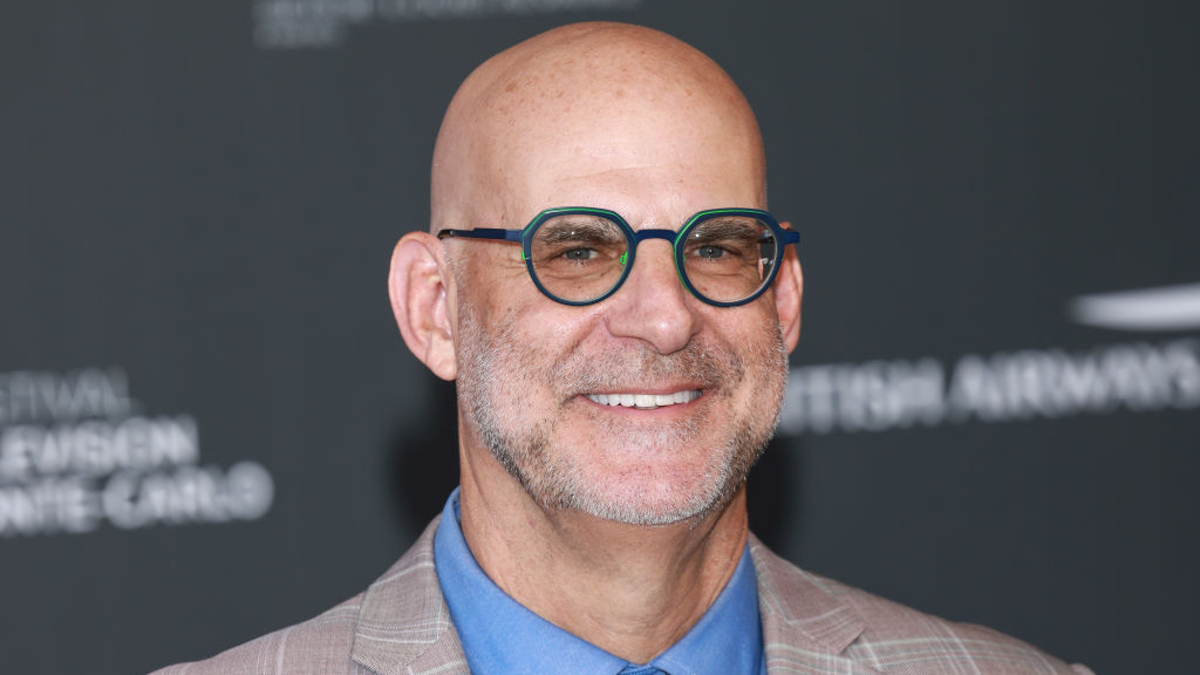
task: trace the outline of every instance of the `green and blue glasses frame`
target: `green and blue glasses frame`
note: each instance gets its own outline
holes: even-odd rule
[[[739,306],[755,300],[773,283],[788,244],[798,244],[799,232],[783,228],[776,219],[764,210],[734,208],[706,210],[693,215],[678,231],[659,229],[634,230],[619,214],[610,210],[586,207],[561,207],[542,211],[522,230],[493,228],[441,229],[436,237],[496,240],[521,243],[524,263],[535,286],[546,296],[565,305],[582,306],[600,302],[618,291],[633,267],[638,243],[650,239],[665,239],[672,245],[677,273],[686,290],[702,301],[717,307]]]

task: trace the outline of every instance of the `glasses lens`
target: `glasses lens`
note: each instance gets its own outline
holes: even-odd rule
[[[541,223],[532,238],[530,259],[535,276],[547,293],[569,302],[588,302],[604,296],[618,284],[624,272],[630,244],[625,232],[617,223],[606,217],[592,214],[567,214],[552,217]]]
[[[749,216],[716,215],[693,224],[682,241],[683,272],[694,289],[705,298],[719,303],[738,302],[751,296],[760,290],[770,275],[777,258],[779,245],[772,229],[765,221]]]

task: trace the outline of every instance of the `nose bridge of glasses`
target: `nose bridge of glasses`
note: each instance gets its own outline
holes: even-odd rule
[[[631,248],[636,249],[638,245],[647,240],[654,239],[661,239],[667,241],[673,249],[680,233],[676,231],[665,229],[656,229],[648,228],[646,229],[636,230],[632,231],[632,241]]]
[[[673,243],[680,234],[673,229],[635,229],[634,234],[634,241],[639,244],[648,239],[665,239]]]
[[[648,239],[663,239],[669,242],[674,243],[679,233],[677,231],[664,229],[642,229],[633,231],[633,238],[636,245]]]
[[[674,248],[679,235],[678,231],[665,229],[646,228],[638,230],[628,230],[627,235],[630,239],[629,254],[632,254],[640,248],[640,244],[648,240],[659,239],[667,243],[668,256],[671,260],[671,275],[679,281],[683,281],[677,266],[674,261]],[[641,274],[648,274],[653,278],[658,278],[657,283],[661,283],[662,279],[656,276],[661,273],[650,271],[655,265],[646,266],[647,262],[642,262],[636,266],[642,269]],[[625,276],[619,285],[624,285],[630,274],[638,274],[627,266]],[[627,261],[623,259],[621,264],[625,265]],[[649,254],[640,253],[641,257]]]

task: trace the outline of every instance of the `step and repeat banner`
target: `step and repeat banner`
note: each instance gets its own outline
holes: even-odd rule
[[[406,353],[390,314],[384,281],[392,245],[405,232],[428,227],[428,165],[440,116],[461,79],[486,56],[551,26],[589,18],[645,23],[690,41],[726,67],[757,109],[768,149],[772,211],[801,230],[806,309],[778,437],[749,481],[753,529],[797,564],[938,615],[992,626],[1106,673],[1185,672],[1192,666],[1200,557],[1200,177],[1199,12],[1187,2],[734,2],[726,0],[268,0],[190,3],[49,1],[4,7],[0,39],[0,672],[130,674],[201,657],[312,615],[362,590],[410,544],[456,483],[454,391]]]

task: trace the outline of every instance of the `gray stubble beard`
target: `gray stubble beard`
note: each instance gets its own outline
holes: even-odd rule
[[[537,353],[520,349],[510,322],[489,333],[467,303],[462,303],[460,327],[459,401],[466,419],[495,460],[509,473],[541,508],[548,510],[576,510],[600,518],[632,525],[653,526],[700,520],[708,514],[727,506],[766,447],[778,422],[787,375],[787,352],[777,323],[771,345],[749,353],[749,370],[740,356],[711,344],[691,343],[681,351],[666,357],[645,349],[633,359],[611,353],[592,357],[573,350],[548,365],[535,363]],[[613,495],[604,486],[590,485],[567,454],[552,452],[554,418],[541,419],[522,431],[516,421],[503,419],[509,409],[502,406],[507,396],[516,401],[522,392],[545,388],[572,393],[611,390],[630,383],[631,372],[635,382],[647,377],[685,374],[704,383],[706,395],[722,396],[749,375],[761,374],[760,405],[738,420],[716,453],[722,459],[709,463],[699,489],[668,504],[649,505],[624,495]],[[686,423],[663,428],[654,444],[692,443],[701,432],[702,421],[693,418]],[[558,403],[560,412],[568,404]]]

